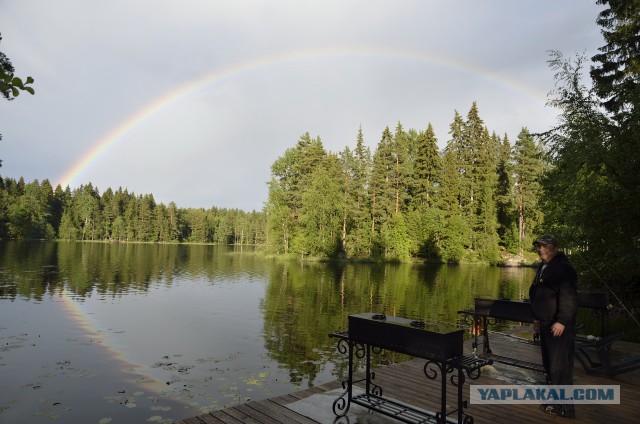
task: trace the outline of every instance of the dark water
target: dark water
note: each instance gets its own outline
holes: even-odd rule
[[[261,399],[297,391],[345,376],[346,359],[337,353],[329,332],[346,328],[348,314],[372,311],[431,322],[457,322],[457,310],[470,307],[475,296],[525,298],[534,271],[530,269],[511,269],[476,266],[444,266],[282,263],[265,259],[251,251],[212,246],[65,243],[25,243],[0,240],[0,423],[94,423],[169,422],[254,399]],[[403,361],[407,358],[390,352],[377,359],[382,362]]]

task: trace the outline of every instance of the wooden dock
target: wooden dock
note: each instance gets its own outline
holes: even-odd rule
[[[640,369],[613,377],[589,376],[576,360],[574,376],[574,385],[620,385],[620,404],[611,405],[597,404],[576,404],[576,420],[570,420],[545,414],[538,409],[538,405],[527,404],[469,405],[464,412],[473,417],[474,424],[510,424],[516,422],[527,424],[572,422],[590,424],[640,422]],[[348,420],[335,421],[335,417],[331,409],[331,401],[337,397],[336,391],[341,388],[341,382],[334,381],[311,389],[274,398],[250,402],[179,421],[175,424],[236,424],[240,423],[263,424],[374,423],[393,423],[400,422],[376,414]],[[376,369],[375,382],[383,388],[385,396],[431,411],[438,410],[440,399],[440,381],[427,379],[423,373],[424,360],[417,359]],[[537,384],[543,376],[532,371],[526,371],[506,365],[496,364],[486,368],[479,379],[468,381],[464,387],[465,399],[469,399],[469,384],[493,385],[522,383]],[[527,361],[540,362],[540,347],[498,334],[491,334],[491,340],[493,352],[503,351]],[[640,357],[640,345],[621,341],[615,344],[613,350],[618,358]],[[453,411],[456,400],[456,388],[449,383],[447,393],[447,402]]]

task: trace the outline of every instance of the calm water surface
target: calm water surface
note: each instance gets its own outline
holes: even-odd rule
[[[534,270],[463,266],[442,266],[285,263],[267,260],[247,249],[206,246],[70,243],[31,243],[0,240],[0,423],[93,423],[170,422],[234,404],[290,393],[345,376],[347,360],[336,352],[334,340],[327,338],[330,332],[346,328],[348,314],[371,311],[433,322],[456,322],[458,309],[471,307],[475,296],[525,298]],[[376,359],[383,363],[406,360],[402,356],[389,352]]]

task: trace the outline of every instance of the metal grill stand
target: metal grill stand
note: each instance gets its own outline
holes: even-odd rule
[[[333,412],[338,417],[343,417],[348,413],[351,403],[356,404],[406,423],[413,424],[424,424],[428,423],[445,424],[455,423],[462,424],[473,424],[473,417],[463,412],[468,403],[463,398],[463,388],[466,378],[475,379],[479,377],[481,367],[492,363],[492,361],[478,358],[474,356],[459,356],[444,360],[428,359],[424,366],[424,373],[427,378],[434,380],[440,376],[441,380],[440,401],[440,411],[427,411],[396,400],[384,397],[382,388],[373,382],[375,375],[371,368],[371,353],[379,354],[384,349],[374,344],[355,341],[350,336],[348,331],[330,333],[330,337],[338,338],[337,348],[340,353],[348,355],[348,377],[342,384],[344,391],[333,403]],[[446,401],[447,378],[457,389],[457,409],[447,412]],[[365,359],[365,375],[363,379],[354,380],[355,359]],[[365,382],[365,393],[354,396],[353,392],[354,384]],[[385,345],[386,349],[406,353],[404,348],[392,349]]]

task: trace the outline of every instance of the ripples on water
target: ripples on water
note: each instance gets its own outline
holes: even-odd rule
[[[337,354],[330,332],[346,328],[348,314],[371,311],[434,322],[456,322],[458,309],[470,307],[475,296],[521,298],[528,288],[533,271],[471,266],[445,267],[406,265],[352,265],[284,263],[265,260],[252,252],[212,246],[177,246],[62,243],[24,243],[0,241],[0,380],[0,422],[54,423],[170,422],[252,399],[261,399],[300,390],[345,376],[347,359]],[[385,363],[407,359],[389,351],[376,360]]]

